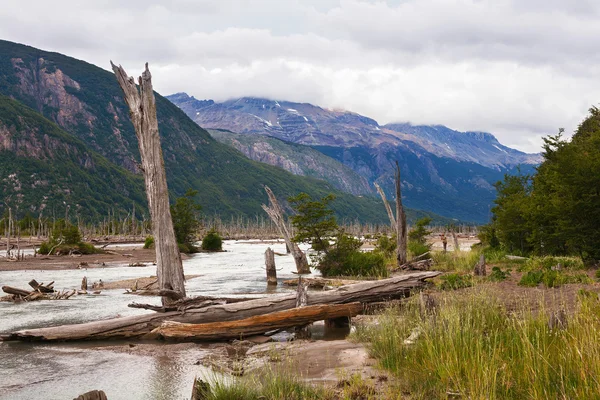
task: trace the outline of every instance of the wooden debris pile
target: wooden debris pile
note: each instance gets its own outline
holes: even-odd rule
[[[54,281],[53,281],[46,285],[39,283],[34,279],[28,283],[33,290],[22,289],[9,286],[2,286],[2,290],[9,295],[0,298],[3,301],[14,301],[12,302],[43,300],[65,300],[76,294],[77,290],[70,290],[56,291],[54,288]]]

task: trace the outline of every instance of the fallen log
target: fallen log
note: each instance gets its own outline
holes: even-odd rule
[[[131,308],[146,309],[162,313],[170,311],[176,311],[185,312],[186,310],[202,308],[206,307],[210,305],[236,303],[250,300],[254,300],[257,298],[246,298],[248,297],[240,298],[218,297],[206,296],[198,296],[196,297],[183,299],[169,306],[159,306],[148,304],[132,303],[127,306]]]
[[[356,280],[335,279],[327,278],[302,278],[311,288],[322,288],[327,286],[338,287],[344,285],[360,283],[362,281]],[[298,286],[298,279],[290,279],[283,281],[283,284],[287,286]]]
[[[32,291],[16,288],[8,286],[2,286],[2,289],[5,293],[15,295],[22,296],[24,297],[29,295],[33,292]]]
[[[191,324],[166,321],[158,328],[154,329],[151,333],[163,338],[171,339],[201,341],[209,341],[240,338],[263,333],[270,330],[287,328],[305,325],[320,320],[344,317],[353,317],[362,312],[363,306],[359,301],[347,304],[331,304],[307,306],[251,317],[245,319],[234,321],[197,324]]]
[[[217,305],[196,309],[188,309],[183,312],[175,311],[117,318],[80,324],[22,330],[0,336],[1,340],[44,341],[95,340],[133,338],[141,338],[166,321],[171,321],[196,324],[203,323],[233,321],[269,313],[291,309],[296,306],[296,292],[251,300],[231,304]],[[340,287],[329,291],[307,293],[307,305],[330,304],[340,304],[356,302],[369,303],[408,296],[412,290],[424,287],[426,279],[436,277],[442,273],[434,271],[427,271],[407,274],[377,281],[369,281]]]

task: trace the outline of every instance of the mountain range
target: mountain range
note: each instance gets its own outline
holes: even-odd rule
[[[393,167],[398,160],[402,173],[403,197],[409,207],[432,211],[446,217],[481,223],[488,221],[490,205],[495,197],[494,184],[507,173],[515,173],[517,168],[523,172],[530,172],[541,160],[540,154],[528,154],[502,145],[492,134],[483,132],[459,132],[440,125],[430,126],[414,126],[408,123],[379,125],[376,120],[348,111],[327,109],[310,104],[247,97],[218,102],[211,100],[199,100],[185,93],[178,93],[167,97],[199,125],[211,131],[218,129],[217,139],[238,149],[251,158],[283,167],[291,172],[314,176],[326,180],[342,190],[350,191],[339,183],[347,180],[349,168],[360,176],[351,189],[364,194],[373,193],[373,183],[378,183],[393,198]],[[273,138],[292,144],[305,146],[302,151],[307,153],[309,147],[338,162],[338,167],[329,167],[315,174],[296,169],[297,157],[291,150],[284,155],[273,147]],[[365,179],[368,184],[368,191],[363,191]]]
[[[147,208],[140,171],[137,141],[121,91],[112,72],[64,55],[6,41],[0,41],[0,166],[0,213],[11,207],[17,216],[30,212],[35,215],[44,210],[59,217],[70,207],[71,212],[89,218],[101,218],[110,212],[126,212],[134,206],[142,212]],[[387,222],[385,211],[379,199],[369,196],[358,197],[339,190],[327,182],[315,178],[298,176],[276,167],[251,160],[238,151],[213,139],[208,132],[197,125],[172,103],[156,93],[157,113],[169,188],[171,197],[181,196],[190,188],[198,191],[197,198],[205,214],[228,218],[239,215],[252,216],[265,214],[260,205],[268,200],[262,186],[269,185],[281,200],[304,191],[318,198],[333,192],[337,198],[333,205],[338,217],[353,221]],[[413,219],[427,214],[411,210],[409,214]]]

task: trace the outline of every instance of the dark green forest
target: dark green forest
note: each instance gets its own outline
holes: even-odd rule
[[[591,261],[600,259],[600,109],[593,107],[586,118],[579,126],[571,140],[566,140],[563,136],[563,130],[544,139],[543,161],[534,174],[507,175],[503,181],[497,183],[498,196],[493,209],[493,222],[485,228],[483,238],[491,245],[504,247],[508,251],[525,254],[548,255],[575,255]]]

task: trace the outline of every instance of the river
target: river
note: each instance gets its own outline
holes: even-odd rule
[[[145,345],[150,351],[123,351],[123,342],[43,344],[0,342],[0,399],[29,399],[38,398],[62,400],[74,398],[87,391],[95,389],[104,390],[109,400],[129,399],[189,399],[194,377],[214,374],[209,369],[195,362],[210,350],[206,345],[165,346],[160,344]],[[257,241],[225,241],[223,248],[226,252],[197,254],[184,261],[185,275],[201,275],[186,282],[187,295],[240,296],[262,296],[291,290],[279,285],[267,293],[264,265],[264,252],[268,246],[278,253],[285,253],[284,242],[268,243]],[[99,295],[76,296],[63,301],[40,301],[16,304],[0,301],[0,334],[21,329],[69,324],[151,312],[143,310],[128,308],[127,304],[133,301],[160,304],[160,298],[146,297],[140,298],[127,294],[121,289],[103,290]],[[82,277],[87,276],[89,283],[99,280],[108,281],[150,276],[156,274],[156,266],[128,267],[122,266],[87,269],[42,271],[0,271],[0,284],[25,288],[31,279],[47,283],[55,280],[55,289],[72,289],[80,287]],[[292,256],[276,256],[279,280],[293,278],[294,262]]]

